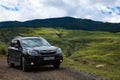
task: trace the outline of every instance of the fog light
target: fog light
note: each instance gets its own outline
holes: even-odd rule
[[[60,60],[61,63],[63,60]]]
[[[31,61],[31,65],[34,65],[33,61],[32,63]]]

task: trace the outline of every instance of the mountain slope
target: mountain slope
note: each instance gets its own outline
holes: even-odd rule
[[[86,19],[81,19],[69,17],[60,17],[62,18],[57,18],[43,19],[39,19],[27,21],[23,22],[13,21],[0,22],[0,28],[4,28],[8,27],[6,28],[21,27],[49,27],[56,28],[60,27],[58,28],[71,29],[75,30],[77,29],[81,30],[96,31],[104,31],[115,32],[119,32],[120,30],[120,23],[106,23],[94,21]]]

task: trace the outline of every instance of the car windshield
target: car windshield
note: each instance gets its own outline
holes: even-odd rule
[[[44,39],[38,38],[29,38],[27,39],[22,39],[22,43],[23,47],[30,47],[31,48],[36,47],[49,46],[51,45]]]

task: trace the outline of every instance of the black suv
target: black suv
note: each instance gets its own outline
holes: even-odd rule
[[[22,66],[22,70],[24,71],[28,71],[30,67],[34,66],[45,65],[53,65],[55,69],[56,68],[59,68],[60,64],[63,60],[62,52],[61,48],[59,48],[55,46],[53,46],[47,41],[43,38],[41,37],[17,37],[13,39],[9,47],[8,48],[7,62],[9,66],[9,67],[13,67],[15,64],[18,65]]]

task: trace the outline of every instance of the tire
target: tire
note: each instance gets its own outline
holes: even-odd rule
[[[9,68],[10,66],[10,68],[15,66],[15,64],[14,63],[10,63],[9,61],[8,66]]]
[[[21,67],[22,65],[22,70],[25,72],[29,70],[28,67],[28,65],[26,65],[26,61],[24,57],[22,57],[22,62]]]
[[[55,64],[53,65],[55,69],[58,69],[60,66],[60,64]]]
[[[9,60],[10,58],[9,54],[7,57],[7,63],[9,68],[10,66],[10,68],[15,66],[15,64],[10,62]]]

